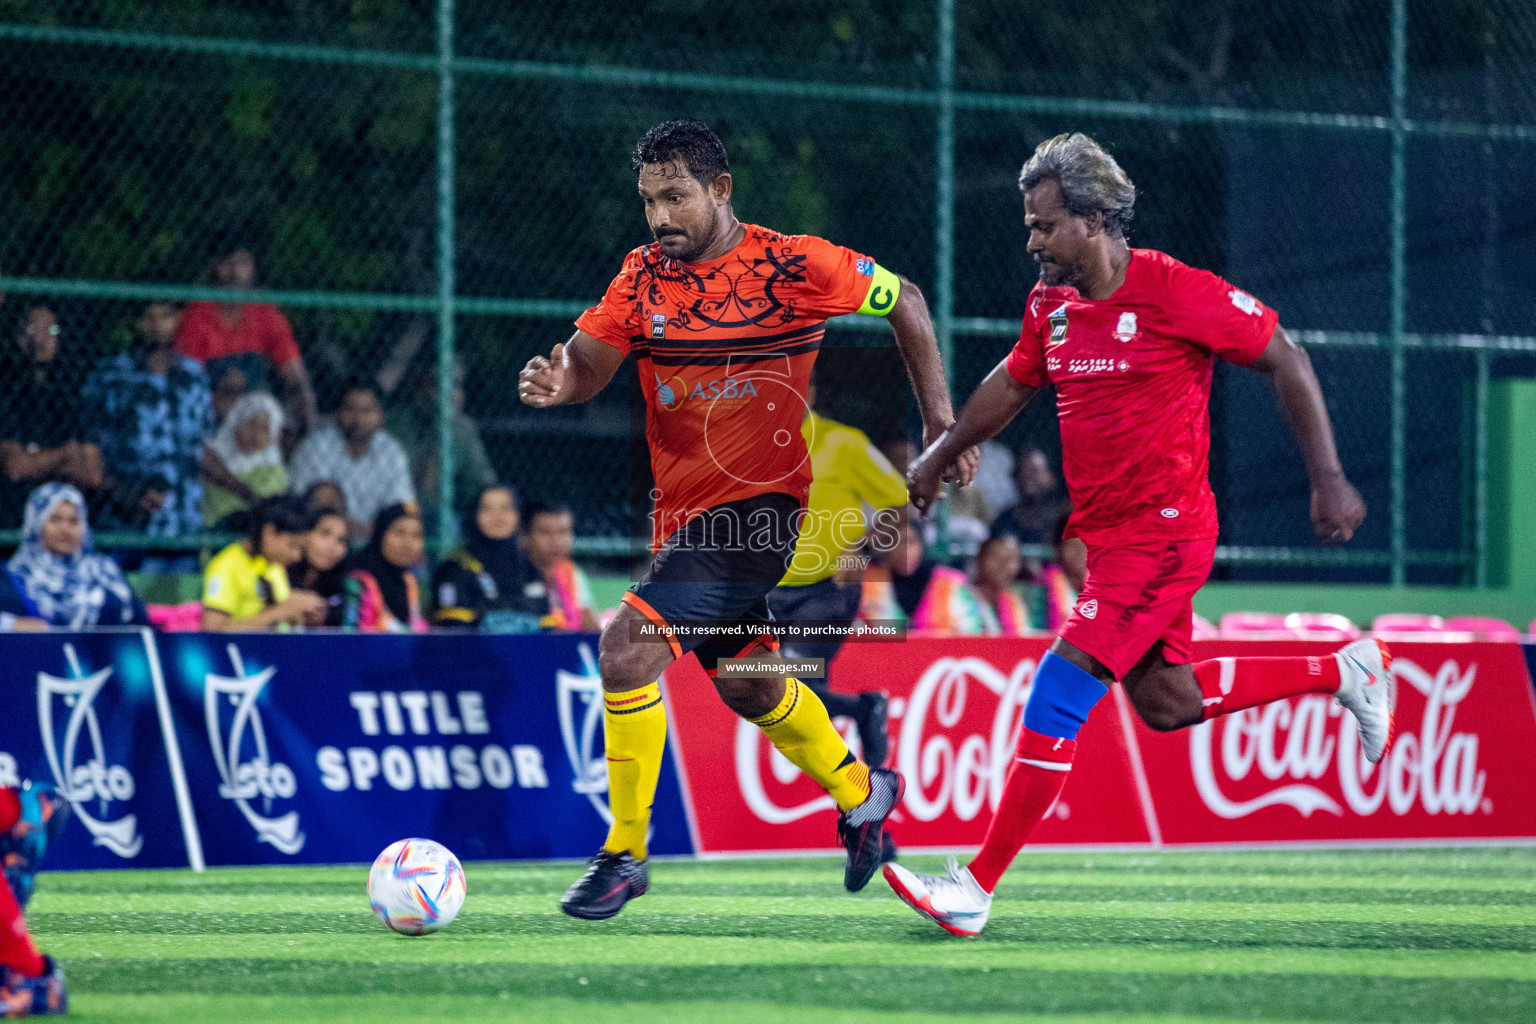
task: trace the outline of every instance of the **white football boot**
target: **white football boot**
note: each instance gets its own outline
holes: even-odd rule
[[[1368,638],[1352,642],[1334,654],[1340,670],[1340,687],[1337,693],[1337,701],[1357,718],[1360,741],[1367,760],[1373,763],[1379,762],[1392,739],[1395,702],[1395,681],[1390,670],[1392,656],[1386,642]]]
[[[968,870],[959,866],[955,857],[948,860],[948,877],[915,873],[894,862],[886,864],[883,869],[884,876],[895,892],[908,905],[952,934],[975,937],[982,931],[989,917],[992,895],[984,891]]]

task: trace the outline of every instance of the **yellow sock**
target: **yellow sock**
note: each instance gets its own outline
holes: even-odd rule
[[[833,726],[825,707],[815,693],[794,677],[788,677],[784,697],[778,706],[767,715],[751,720],[786,758],[821,785],[833,797],[840,811],[848,811],[863,802],[870,794],[868,767],[855,759]]]
[[[637,859],[644,860],[648,855],[646,837],[666,739],[666,719],[659,684],[654,682],[641,688],[621,693],[604,692],[605,706],[604,730],[609,786],[609,802],[613,820],[603,849],[612,853],[628,851]]]

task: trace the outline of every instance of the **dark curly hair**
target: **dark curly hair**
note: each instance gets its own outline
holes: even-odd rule
[[[709,126],[695,119],[681,118],[667,121],[651,127],[639,141],[632,154],[632,168],[637,171],[644,165],[664,164],[676,160],[684,164],[692,176],[706,186],[729,170],[729,163],[725,148],[719,137]]]

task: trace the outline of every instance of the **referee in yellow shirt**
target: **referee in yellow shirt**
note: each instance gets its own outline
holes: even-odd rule
[[[865,537],[870,513],[905,505],[909,497],[903,477],[861,431],[815,413],[817,391],[814,373],[806,395],[808,412],[802,426],[813,473],[804,519],[790,569],[767,598],[774,619],[849,624],[857,617],[860,605],[862,572],[844,573]],[[800,679],[818,695],[831,715],[853,718],[859,733],[866,765],[882,767],[888,754],[887,699],[882,691],[865,691],[855,696],[831,692],[826,678]],[[828,667],[842,645],[842,635],[826,639],[782,639],[782,651],[786,658],[824,658]]]

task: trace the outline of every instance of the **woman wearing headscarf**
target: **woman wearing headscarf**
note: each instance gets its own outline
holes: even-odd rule
[[[111,557],[95,552],[84,498],[78,489],[69,484],[48,483],[33,491],[26,503],[21,545],[6,567],[41,618],[53,625],[74,629],[148,623],[147,610],[129,586],[120,567]]]
[[[344,625],[360,632],[383,633],[427,632],[428,625],[421,612],[419,589],[413,569],[424,556],[424,531],[419,509],[415,504],[396,503],[381,510],[376,519],[369,542],[351,564],[347,579]]]
[[[435,624],[447,627],[469,627],[497,633],[526,633],[539,631],[542,618],[550,612],[546,584],[523,550],[518,538],[519,516],[515,492],[507,485],[493,485],[482,490],[463,520],[464,544],[445,559],[434,576],[433,591],[436,601]]]
[[[204,494],[204,524],[210,527],[217,527],[232,514],[246,512],[255,501],[285,492],[288,480],[280,445],[283,417],[282,407],[269,392],[243,394],[231,407],[208,446],[208,463],[217,460],[228,474],[217,473],[218,466],[212,464]]]

